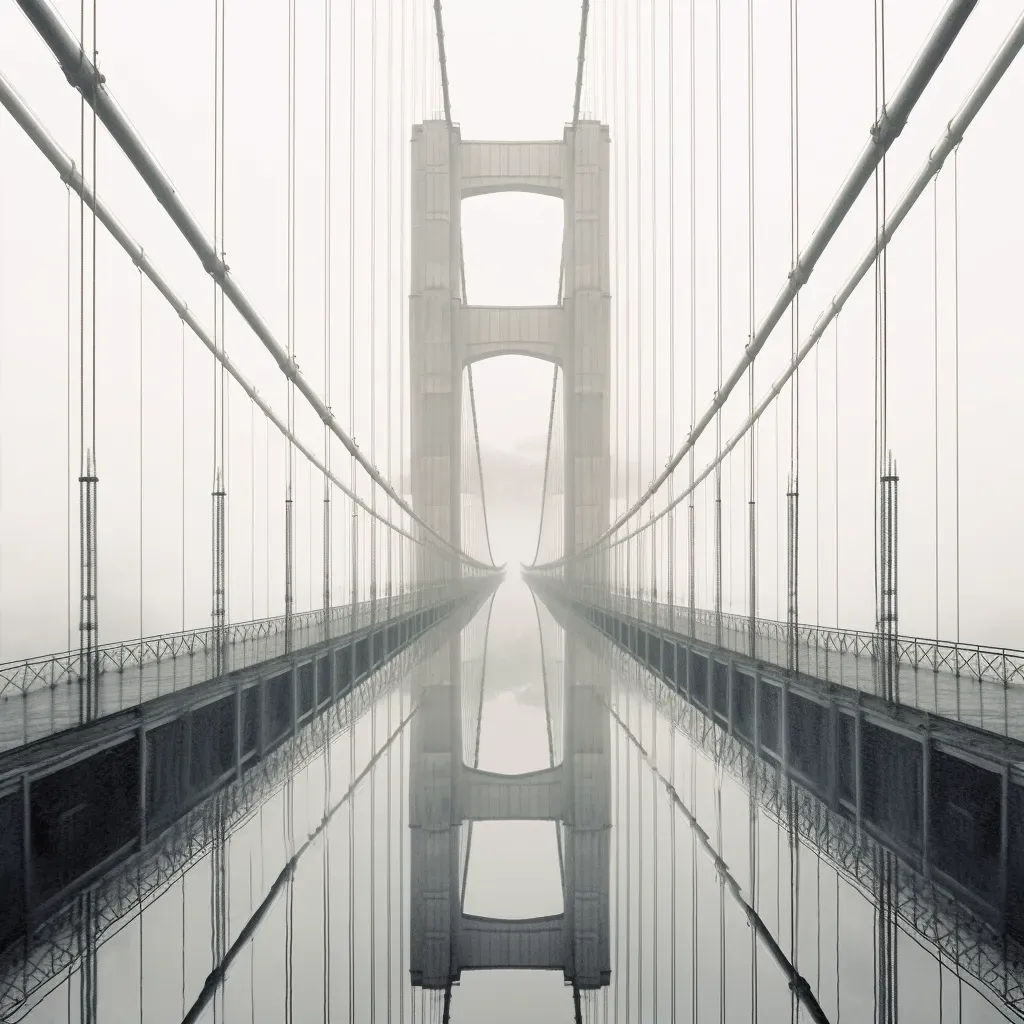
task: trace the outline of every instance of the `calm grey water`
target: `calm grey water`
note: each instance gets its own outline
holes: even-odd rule
[[[226,835],[222,868],[210,849],[198,849],[146,897],[103,919],[96,968],[98,1021],[181,1022],[196,1001],[218,953],[234,944],[291,856],[301,850],[292,879],[283,883],[250,941],[242,943],[200,1021],[440,1021],[441,997],[409,986],[409,728],[400,726],[412,708],[414,686],[407,675],[363,718],[254,806]],[[636,738],[611,719],[612,821],[609,883],[612,982],[607,990],[586,994],[581,1011],[588,1022],[808,1020],[764,944],[756,940],[740,907],[652,767],[670,780],[779,944],[808,982],[829,1021],[875,1021],[879,987],[879,917],[871,877],[855,865],[838,869],[825,852],[787,827],[768,800],[753,801],[725,758],[694,718],[671,722],[672,702],[650,703],[651,682],[609,652],[612,671],[611,705]],[[479,768],[504,772],[527,772],[561,760],[563,633],[519,580],[508,580],[496,594],[488,633],[486,607],[462,634],[464,759],[471,762],[479,707]],[[898,1021],[982,1022],[1019,1018],[1021,965],[974,958],[977,935],[966,923],[936,914],[922,891],[901,896],[893,964]],[[475,825],[466,883],[465,912],[498,917],[529,917],[562,911],[556,828],[550,823],[496,822]],[[558,972],[465,972],[451,999],[451,1021],[572,1021],[573,995]],[[32,995],[20,1005],[0,1001],[6,1019],[37,1023],[81,1020],[82,962],[71,947],[69,965],[46,972],[58,955],[41,942],[33,949]],[[223,878],[226,910],[223,936],[215,935],[215,895]],[[374,767],[342,803],[350,784],[390,740]],[[339,805],[321,832],[303,848],[329,808]],[[911,921],[931,919],[928,935]]]

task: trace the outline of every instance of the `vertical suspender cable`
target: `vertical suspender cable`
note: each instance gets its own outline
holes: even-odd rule
[[[369,237],[370,258],[369,265],[370,280],[369,295],[369,337],[370,341],[369,362],[369,426],[371,463],[376,464],[376,421],[377,307],[377,182],[376,178],[377,116],[377,0],[371,0],[369,111],[370,118]],[[377,524],[376,517],[372,515],[369,525],[369,589],[371,617],[376,617],[377,579],[376,574]],[[375,486],[371,490],[371,508],[376,511],[377,490]],[[371,1001],[373,997],[373,979],[374,963],[371,957]],[[371,776],[371,793],[375,788],[375,771]],[[371,805],[375,802],[371,796]]]
[[[652,467],[657,466],[657,442],[658,370],[657,351],[658,297],[657,140],[659,130],[657,120],[657,0],[651,0],[650,19],[651,155],[652,287],[652,417],[652,437],[651,441]],[[658,921],[658,797],[656,781],[651,777],[653,840],[652,852],[652,988],[653,1018],[657,1020],[658,1004],[658,969],[659,947]],[[654,614],[657,598],[657,536],[656,526],[652,529],[651,544],[651,609]],[[652,742],[655,760],[657,756],[657,727],[655,702],[651,701]]]
[[[393,385],[393,349],[392,318],[394,302],[393,275],[393,209],[394,175],[393,147],[394,137],[393,108],[394,45],[393,6],[392,0],[388,0],[387,36],[388,42],[388,61],[386,99],[385,103],[387,136],[386,154],[387,168],[386,234],[387,296],[386,331],[386,372],[387,388],[386,411],[386,463],[388,479],[393,479],[393,448],[392,425]],[[393,589],[393,549],[394,535],[389,533],[387,539],[386,592],[388,614],[390,618]],[[393,511],[392,498],[387,495],[387,522],[391,522]],[[391,992],[389,980],[388,997],[390,1001]],[[387,1016],[390,1022],[390,1003]],[[389,941],[389,972],[390,968],[390,945]]]
[[[668,205],[668,282],[669,392],[669,449],[675,451],[675,393],[676,381],[675,358],[675,242],[676,232],[675,209],[675,156],[674,115],[675,82],[673,1],[669,0],[667,8],[668,112]],[[677,945],[676,924],[677,902],[676,865],[676,832],[675,815],[671,813],[669,822],[670,916],[670,945],[669,954],[670,974],[670,1020],[675,1021],[677,1008]],[[674,629],[675,520],[673,513],[669,513],[667,528],[667,596],[669,607],[669,628]],[[671,784],[675,786],[676,765],[675,703],[669,728]],[[678,683],[678,648],[673,648],[673,675]],[[673,486],[670,478],[668,496],[671,504]]]
[[[92,224],[91,290],[92,294],[91,331],[86,330],[85,297],[86,232],[85,204],[83,199],[80,204],[80,441],[79,465],[80,503],[79,513],[80,529],[80,721],[90,721],[95,715],[97,674],[96,653],[98,626],[97,620],[95,506],[98,477],[95,423],[96,316],[95,307],[96,292],[95,211]],[[83,91],[80,112],[81,166],[85,167],[86,145],[85,95]],[[93,109],[92,142],[92,172],[94,189],[96,185],[96,115]],[[85,47],[85,0],[80,4],[82,49]],[[96,0],[93,0],[93,42],[94,64],[96,56]],[[83,970],[83,985],[87,982],[87,972]]]
[[[333,45],[332,0],[324,0],[324,318],[323,348],[324,364],[324,401],[330,407],[331,385],[331,351],[332,245],[333,233],[331,193],[332,185],[332,99]],[[324,1021],[331,1021],[331,981],[332,977],[331,932],[331,870],[330,829],[325,829],[323,852],[324,904],[323,908],[324,1006]],[[326,641],[330,633],[332,533],[331,500],[329,481],[325,472],[323,499],[323,614],[322,639]],[[324,817],[330,812],[333,776],[332,757],[334,715],[333,710],[323,718],[326,731],[324,750]],[[330,432],[324,425],[324,464],[330,473]],[[330,652],[327,670],[330,677],[336,672],[335,655]],[[320,702],[318,666],[314,684],[317,706]],[[336,692],[336,684],[328,688],[332,694]]]
[[[97,533],[98,495],[98,441],[96,425],[97,405],[97,279],[98,275],[96,213],[93,207],[90,237],[91,251],[91,274],[90,391],[90,436],[92,448],[92,467],[86,469],[86,534],[89,569],[88,596],[90,703],[90,719],[98,716],[98,537]],[[93,107],[92,116],[92,145],[91,150],[94,189],[98,187],[98,144],[97,115]],[[89,942],[89,954],[91,994],[89,1012],[95,1019],[95,959],[93,943]],[[98,60],[98,0],[92,0],[92,35],[94,63]],[[87,929],[91,940],[93,927],[90,898],[87,902]]]
[[[376,341],[377,272],[376,268],[377,212],[376,150],[377,146],[377,0],[370,0],[370,45],[369,114],[370,118],[369,237],[370,260],[369,309],[370,370],[369,375],[370,453],[371,461],[376,463]],[[369,940],[369,1020],[374,1024],[376,1012],[376,962],[377,946],[376,923],[376,763],[370,773],[369,853],[370,890],[369,897],[370,915]],[[369,526],[370,564],[369,596],[371,621],[376,619],[376,518],[371,518]],[[376,754],[376,705],[370,708],[371,750]],[[371,490],[371,507],[376,511],[376,487]]]
[[[392,215],[394,183],[393,138],[394,131],[393,114],[394,37],[393,32],[393,0],[387,0],[387,44],[388,48],[385,109],[387,180],[386,219],[386,295],[387,299],[386,332],[387,357],[386,362],[386,461],[388,480],[393,479],[392,450],[392,395],[393,391],[392,368],[392,315],[394,300],[393,278]],[[386,835],[386,1022],[392,1023],[392,906],[393,756],[389,753],[387,762]],[[385,538],[387,549],[386,588],[387,618],[393,615],[392,602],[392,552],[395,535],[389,531]],[[392,735],[393,693],[387,693],[387,734]],[[387,499],[388,520],[390,523],[393,509],[389,495]]]
[[[400,245],[399,344],[399,457],[398,464],[399,478],[403,492],[405,488],[405,358],[407,341],[406,334],[407,283],[406,236],[406,189],[411,187],[406,178],[406,164],[409,148],[403,140],[401,147],[399,202]],[[401,132],[408,132],[406,99],[407,39],[406,4],[400,1],[399,10],[400,14],[401,54],[399,65],[400,100],[399,105],[399,123]],[[403,592],[407,584],[405,573],[412,572],[411,564],[408,568],[404,565],[405,544],[399,540],[399,572],[400,588]],[[399,1005],[400,1021],[404,1014],[404,995]],[[404,978],[404,969],[399,975]]]
[[[228,428],[230,421],[230,394],[226,367],[222,364],[220,368],[220,401],[221,463],[223,470],[224,492],[221,514],[223,524],[222,557],[222,617],[225,628],[229,620],[229,577],[230,567],[228,482],[230,471],[230,448]],[[222,265],[225,260],[225,248],[226,106],[226,0],[221,0],[220,7],[219,102],[219,178],[220,256]],[[222,287],[219,291],[220,343],[222,352],[226,351],[225,297]]]
[[[270,567],[271,502],[270,493],[271,437],[269,423],[265,423],[266,450],[264,480],[265,484],[265,528],[264,532],[265,542],[265,593],[266,615],[269,619],[271,610]]]
[[[144,279],[140,268],[139,273],[139,624],[139,638],[145,637],[144,624],[144,429],[144,332]]]
[[[716,390],[721,390],[723,369],[722,280],[722,128],[721,23],[721,0],[715,1],[715,147],[716,196],[715,201],[716,226]],[[721,467],[720,463],[716,466],[714,485],[714,582],[715,644],[720,647],[722,643],[722,518]],[[715,416],[716,440],[716,457],[721,451],[721,407]]]
[[[332,210],[332,111],[333,45],[332,0],[324,0],[324,73],[325,77],[324,152],[324,315],[323,351],[324,363],[324,400],[329,408],[331,397],[332,281],[332,249],[333,233]],[[325,473],[323,497],[323,635],[324,640],[328,639],[330,627],[332,548],[331,490],[328,477]],[[324,425],[324,465],[329,473],[331,451],[330,432]]]
[[[628,347],[622,343],[622,313],[623,293],[621,269],[622,226],[620,222],[623,151],[628,143],[623,133],[619,135],[614,150],[614,177],[615,187],[611,197],[613,203],[615,288],[614,295],[615,312],[612,339],[613,350],[612,365],[615,369],[614,466],[614,503],[617,516],[619,497],[621,452],[621,392],[619,362],[624,350],[628,354]],[[622,780],[621,745],[616,739],[615,750],[615,803],[614,824],[615,846],[614,880],[615,906],[615,941],[613,967],[613,978],[615,986],[613,1016],[615,1024],[619,1022],[621,962],[620,950],[624,942],[627,958],[629,954],[628,936],[622,926],[622,869],[621,848],[623,835],[620,797]],[[622,0],[615,0],[611,16],[612,70],[612,117],[618,119],[619,105],[619,14],[623,8]],[[617,596],[620,591],[618,552],[613,552],[613,593]],[[622,685],[617,683],[615,692],[617,706]]]
[[[349,87],[349,195],[348,212],[349,253],[348,302],[349,324],[348,340],[349,358],[349,406],[351,430],[355,435],[355,229],[356,129],[356,3],[350,4],[349,51],[350,82]],[[355,1000],[355,919],[354,912],[355,890],[355,808],[354,801],[348,813],[348,1021],[356,1021]],[[354,628],[357,594],[357,507],[353,501],[351,517],[350,570],[351,578],[351,621]],[[353,699],[351,691],[346,699],[349,710],[348,740],[349,744],[349,781],[355,778],[355,730],[352,718]],[[351,458],[351,485],[354,493],[356,481],[356,462],[354,454]]]
[[[695,12],[697,0],[689,0],[689,180],[690,286],[689,294],[690,316],[690,385],[689,430],[692,431],[696,412],[696,156],[696,85]],[[692,448],[689,459],[689,473],[690,491],[688,509],[688,586],[689,636],[694,636],[696,618],[695,597],[696,570],[695,557],[695,510],[693,487],[695,464]]]
[[[225,669],[226,581],[226,530],[225,511],[227,486],[225,456],[225,408],[226,374],[221,364],[215,361],[213,368],[213,432],[212,543],[212,619],[215,675],[220,675]],[[214,86],[213,95],[214,117],[213,161],[213,244],[215,251],[223,252],[223,131],[224,0],[217,0],[214,5]],[[223,291],[215,277],[213,283],[213,334],[215,346],[220,352],[224,349]]]
[[[883,316],[883,266],[887,255],[881,250],[875,259],[874,316],[874,442],[873,465],[874,515],[874,584],[876,631],[882,632],[881,584],[880,509],[880,477],[883,471],[885,441],[884,434],[884,415]],[[885,91],[879,80],[880,74],[879,61],[880,49],[879,0],[873,3],[874,31],[874,102],[876,110],[880,101],[884,101]],[[885,158],[874,170],[876,243],[882,229],[884,203],[883,198]],[[876,650],[876,672],[879,654]]]
[[[355,310],[356,292],[355,275],[356,226],[355,209],[357,133],[356,122],[356,12],[357,6],[354,2],[350,7],[350,50],[349,129],[350,133],[348,226],[349,230],[349,278],[348,301],[349,323],[348,351],[349,357],[349,398],[350,430],[354,438],[356,429],[355,348]],[[357,507],[353,501],[351,513],[350,542],[350,616],[354,629],[358,586],[358,530]],[[357,493],[356,459],[353,453],[350,462],[350,482],[353,492]]]
[[[787,666],[793,674],[798,670],[798,655],[797,634],[799,591],[799,476],[800,404],[799,369],[793,374],[790,392],[790,463],[787,488]],[[790,97],[790,175],[791,197],[791,266],[796,270],[799,252],[799,0],[790,0],[790,64],[789,75]],[[791,359],[795,360],[799,337],[799,294],[794,298],[790,311]]]
[[[675,208],[675,178],[674,157],[675,153],[674,120],[675,78],[673,13],[675,4],[669,0],[667,7],[668,112],[668,223],[669,227],[668,244],[668,326],[669,368],[669,449],[674,452],[676,446],[675,417],[676,371],[675,366],[675,243],[676,231]],[[670,630],[674,628],[675,590],[675,517],[673,512],[669,512],[666,530],[667,542],[667,576],[666,580]],[[675,1009],[675,974],[674,969],[671,980],[673,1017]],[[674,484],[671,476],[669,480],[668,497],[671,506]],[[674,902],[672,924],[674,941]]]
[[[72,239],[72,203],[70,186],[66,185],[66,208],[66,373],[66,488],[65,513],[67,517],[67,589],[66,602],[67,624],[67,650],[72,651],[72,505],[72,353],[72,268],[71,261]]]
[[[295,360],[295,209],[296,90],[296,0],[288,0],[288,44],[287,213],[287,347],[289,360]],[[285,531],[285,638],[286,650],[291,651],[293,640],[294,575],[294,446],[290,439],[286,442]],[[294,431],[294,385],[290,379],[287,383],[287,410],[289,431]]]
[[[748,274],[748,342],[753,343],[755,328],[755,244],[756,234],[754,177],[755,171],[754,96],[755,45],[754,26],[754,0],[747,0],[747,132]],[[757,429],[754,423],[748,435],[749,478],[748,595],[749,604],[748,651],[751,657],[756,657],[757,649],[756,628],[757,596],[757,521],[756,516],[757,494]],[[758,811],[756,784],[758,769],[756,749],[750,760],[748,820],[751,905],[757,911]],[[755,1024],[759,1016],[758,942],[753,928],[751,934],[751,1024]],[[748,401],[750,414],[754,407],[754,362],[750,363],[748,381]],[[758,687],[759,681],[755,673],[753,685]],[[756,709],[759,696],[755,694],[753,700]]]
[[[256,548],[255,535],[255,427],[256,421],[255,417],[256,403],[250,398],[250,526],[249,540],[250,544],[250,619],[254,621],[256,617],[255,606],[255,552]]]
[[[651,143],[650,162],[652,255],[651,260],[651,317],[652,355],[651,442],[652,468],[657,466],[658,362],[657,358],[658,318],[658,265],[657,170],[658,158],[657,91],[656,82],[657,60],[656,54],[657,0],[651,0],[650,13],[650,51],[651,113]],[[657,598],[657,551],[656,527],[652,529],[651,546],[651,597],[652,607]],[[653,988],[656,992],[656,969]],[[653,502],[650,515],[653,520]]]
[[[939,495],[939,358],[938,341],[939,337],[938,294],[939,261],[938,248],[938,176],[935,177],[932,188],[933,252],[933,376],[934,402],[934,520],[935,538],[934,561],[935,587],[935,656],[933,666],[936,690],[936,711],[938,707],[937,690],[938,658],[938,642],[940,635],[940,601],[939,528],[940,518]]]
[[[755,170],[754,125],[754,66],[755,53],[753,0],[747,0],[747,138],[748,268],[748,343],[753,343],[756,326],[755,319],[755,270],[755,240],[756,234],[754,174]],[[757,426],[753,424],[748,436],[749,482],[748,590],[749,610],[749,655],[756,658],[757,574],[757,522],[756,515],[757,493]],[[754,409],[755,374],[753,360],[748,370],[748,406],[750,415]]]
[[[181,592],[181,630],[185,631],[186,611],[186,538],[185,514],[186,504],[185,500],[186,432],[186,367],[185,322],[182,318],[181,323],[181,403],[180,407],[181,421],[181,470],[180,479],[181,487],[180,502],[181,529],[180,542]]]
[[[960,392],[959,369],[960,344],[959,335],[960,308],[959,269],[959,205],[958,144],[953,153],[954,237],[954,379],[955,389],[954,412],[955,455],[954,462],[955,484],[955,580],[956,606],[956,644],[960,643],[961,598],[960,593],[960,433]],[[959,654],[956,660],[957,687],[959,703]]]
[[[675,26],[672,15],[675,4],[669,0],[668,10],[669,112],[669,393],[669,450],[676,451],[676,163],[675,109],[676,97]],[[672,966],[669,984],[669,1019],[676,1021],[676,817],[674,813],[669,819],[669,864],[672,911],[669,916],[669,962]],[[666,534],[668,540],[666,555],[668,561],[666,586],[668,590],[669,612],[669,628],[674,630],[676,603],[675,587],[676,557],[676,529],[675,514],[670,511]],[[676,783],[676,738],[675,703],[673,703],[673,715],[669,730],[669,738],[672,744],[670,752],[670,775],[674,787]],[[673,676],[678,681],[678,650],[674,648],[673,659]],[[673,482],[669,478],[669,503],[672,503]]]
[[[636,377],[637,455],[637,495],[641,492],[643,467],[643,327],[644,297],[644,239],[642,167],[643,149],[643,124],[641,110],[642,62],[642,2],[636,2],[634,89],[636,125],[637,264],[636,325],[637,372]],[[637,778],[637,889],[638,897],[637,920],[637,1019],[643,1021],[644,975],[644,888],[643,799],[642,776],[638,765]],[[643,592],[644,568],[642,553],[642,537],[638,534],[637,542],[636,579],[637,612],[639,618],[640,602]],[[641,713],[641,704],[638,697],[636,710]],[[637,680],[639,683],[639,666],[637,666]]]
[[[644,190],[642,181],[643,131],[641,91],[642,75],[642,45],[641,26],[643,5],[640,0],[636,3],[634,89],[636,124],[636,203],[637,243],[636,341],[637,359],[636,390],[637,458],[637,495],[641,492],[643,476],[643,362],[644,288],[644,229],[643,208]],[[638,603],[643,591],[644,569],[641,553],[642,540],[637,536],[636,592]],[[642,962],[642,931],[640,957]]]

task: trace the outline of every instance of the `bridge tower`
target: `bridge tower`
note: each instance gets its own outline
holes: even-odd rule
[[[610,487],[610,409],[609,133],[606,126],[588,120],[566,128],[562,140],[543,142],[462,141],[459,128],[435,119],[412,128],[410,351],[412,500],[421,517],[457,545],[461,539],[461,399],[463,369],[475,361],[512,353],[556,363],[563,373],[565,475],[564,550],[569,554],[596,539],[608,527]],[[570,636],[566,636],[565,760],[552,770],[507,778],[478,772],[462,764],[460,650],[456,642],[419,671],[413,682],[419,712],[413,720],[410,789],[411,865],[411,973],[414,984],[445,989],[467,968],[558,968],[576,988],[598,988],[610,979],[609,913],[610,737],[607,713],[608,671]],[[462,291],[461,200],[504,190],[560,196],[564,212],[562,302],[550,307],[490,307],[467,305]],[[460,829],[464,821],[499,818],[555,820],[563,831],[565,866],[564,914],[532,921],[495,921],[463,915],[459,887]],[[417,570],[427,579],[433,570],[424,554]]]

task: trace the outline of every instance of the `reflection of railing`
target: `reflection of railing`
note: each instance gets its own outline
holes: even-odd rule
[[[299,770],[307,765],[322,751],[326,742],[349,728],[406,675],[412,665],[438,642],[436,634],[429,634],[414,643],[353,691],[353,695],[311,722],[291,742],[282,745],[232,783],[181,818],[139,854],[133,856],[91,887],[97,947],[105,942],[132,921],[209,851],[221,828],[226,835],[236,831]],[[27,943],[21,939],[0,955],[0,1021],[27,1001],[77,963],[82,955],[77,929],[78,899],[74,900],[37,928]]]
[[[958,899],[896,858],[897,914],[905,931],[931,952],[972,979],[983,996],[1024,1017],[1024,946],[1000,934]],[[786,784],[776,764],[758,758],[735,737],[700,711],[594,630],[587,630],[587,639],[596,653],[610,657],[624,680],[639,678],[642,694],[687,735],[689,740],[747,789],[753,787],[760,806],[785,829],[791,826]],[[884,847],[810,792],[793,783],[793,823],[799,836],[821,853],[830,864],[861,891],[869,901],[875,900],[878,854]]]
[[[1022,650],[907,636],[899,636],[897,642],[899,662],[906,666],[1009,685],[1024,685],[1024,654]],[[637,617],[665,627],[683,628],[689,623],[691,614],[689,608],[617,593],[608,589],[578,583],[568,587],[560,579],[559,586],[580,599],[584,599],[607,610]],[[871,631],[801,624],[797,628],[797,643],[800,647],[856,657],[873,656],[879,649],[881,634]],[[785,621],[757,618],[754,622],[754,639],[782,645],[783,654],[788,636],[788,625]],[[736,640],[747,640],[744,650],[749,650],[750,617],[731,613],[721,613],[722,630],[729,634],[730,646],[737,646]],[[692,614],[696,626],[713,632],[718,622],[715,611],[695,608]]]
[[[98,672],[119,672],[153,663],[171,661],[181,657],[212,654],[214,645],[214,628],[209,626],[200,628],[105,644],[97,648]],[[0,696],[9,696],[11,691],[21,693],[78,681],[81,664],[80,651],[73,650],[0,664]],[[396,614],[416,604],[423,605],[442,599],[451,588],[451,584],[438,587],[424,588],[387,598],[334,607],[329,611],[326,621],[327,627],[359,628],[384,615]],[[283,615],[226,625],[222,633],[227,647],[243,645],[285,633],[287,619]],[[291,626],[295,633],[313,633],[325,627],[324,610],[293,614]]]

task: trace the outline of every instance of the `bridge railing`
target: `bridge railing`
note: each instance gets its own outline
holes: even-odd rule
[[[325,625],[330,636],[338,631],[363,628],[377,620],[445,599],[461,584],[451,582],[408,590],[394,595],[331,608],[326,615],[323,609],[292,614],[290,622],[284,615],[227,624],[221,634],[226,649],[239,648],[285,634],[290,626],[298,648],[321,637]],[[132,668],[190,657],[213,655],[217,635],[212,625],[197,628],[102,644],[95,651],[99,673],[120,673]],[[76,682],[81,678],[82,657],[79,649],[0,663],[0,699],[37,690]],[[227,668],[239,667],[228,658]]]
[[[872,904],[877,898],[880,855],[886,848],[803,786],[787,782],[776,765],[758,757],[718,723],[709,723],[706,717],[621,650],[593,635],[587,641],[598,656],[608,658],[626,686],[638,687],[646,699],[716,765],[721,767],[754,796],[762,811],[788,831],[796,832]],[[1024,1016],[1024,949],[1013,938],[999,933],[993,925],[955,894],[894,855],[895,910],[902,927],[922,948],[931,951],[953,967],[992,1004]]]
[[[326,744],[350,728],[399,683],[413,664],[432,648],[430,640],[422,637],[353,691],[330,713],[316,716],[291,740],[256,762],[238,780],[232,781],[148,842],[145,847],[103,875],[91,886],[97,948],[145,911],[210,850],[217,837],[224,839],[240,830],[288,780],[322,754]],[[75,902],[64,901],[26,937],[0,952],[0,1019],[5,1020],[42,995],[61,975],[79,965],[84,951],[78,935],[82,916]]]
[[[903,635],[896,640],[899,663],[913,668],[999,683],[1004,686],[1024,685],[1024,650]],[[712,610],[667,604],[642,594],[628,594],[597,585],[559,580],[576,599],[583,599],[607,611],[631,616],[665,628],[685,629],[691,620],[702,630],[714,631],[720,626],[732,646],[736,640],[750,640],[751,621],[749,616],[723,612],[720,617]],[[796,630],[797,645],[801,648],[857,657],[873,657],[878,651],[881,634],[875,631],[798,623]],[[754,622],[755,654],[769,658],[777,644],[784,656],[790,628],[784,621],[758,617]]]

